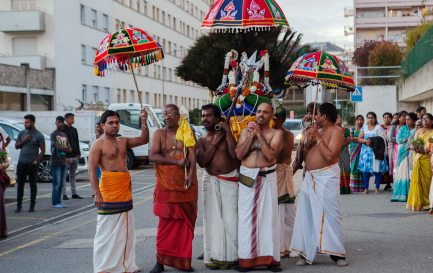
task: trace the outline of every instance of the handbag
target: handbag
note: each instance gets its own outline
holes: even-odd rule
[[[6,172],[2,172],[1,174],[0,172],[0,183],[5,186],[7,186],[11,184],[11,182],[10,178],[7,174]]]

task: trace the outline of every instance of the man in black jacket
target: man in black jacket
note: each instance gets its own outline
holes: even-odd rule
[[[69,142],[71,147],[71,152],[66,154],[66,159],[69,176],[69,181],[71,186],[72,198],[75,199],[84,199],[76,193],[76,173],[78,165],[78,161],[81,156],[78,133],[76,128],[72,126],[74,123],[74,113],[68,113],[64,116],[65,118],[65,124],[63,127],[63,131],[68,137]],[[63,181],[63,200],[68,200],[66,192],[66,181]]]

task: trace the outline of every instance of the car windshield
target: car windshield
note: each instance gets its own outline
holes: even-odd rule
[[[287,129],[292,131],[293,130],[302,130],[302,122],[300,121],[287,121],[284,123],[284,127]]]

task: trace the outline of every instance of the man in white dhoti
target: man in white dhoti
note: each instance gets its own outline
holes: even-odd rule
[[[326,254],[330,255],[331,259],[339,266],[347,266],[345,249],[343,243],[343,233],[340,197],[340,172],[338,164],[339,155],[343,141],[343,135],[341,129],[335,126],[336,119],[338,114],[335,106],[329,103],[325,103],[320,105],[315,125],[308,131],[315,140],[313,146],[310,148],[305,160],[305,167],[306,171],[304,181],[297,196],[297,208],[291,247],[292,251],[298,252],[302,258],[298,261],[297,265],[302,266],[306,264],[312,264],[315,258],[317,253]],[[320,133],[318,128],[321,128]]]
[[[205,169],[203,176],[203,206],[204,210],[203,217],[204,243],[204,262],[207,267],[211,269],[228,269],[233,267],[237,264],[238,258],[237,238],[238,218],[237,210],[238,202],[238,198],[239,162],[235,155],[236,142],[232,135],[230,128],[227,123],[221,123],[221,113],[219,108],[213,104],[209,104],[202,107],[202,123],[208,132],[198,140],[198,145],[197,162],[201,167]]]
[[[273,116],[273,109],[271,104],[263,103],[258,106],[256,113],[256,123],[250,123],[246,129],[242,130],[236,149],[236,154],[239,160],[242,160],[240,171],[238,208],[239,220],[238,236],[239,272],[246,272],[257,266],[266,266],[268,270],[275,272],[282,271],[280,265],[280,248],[277,187],[277,177],[275,171],[275,165],[278,157],[283,147],[283,131],[268,127]]]
[[[283,127],[283,125],[286,119],[286,111],[284,110],[277,114],[277,124],[276,129],[283,131],[284,146],[277,159],[276,170],[277,178],[278,200],[280,235],[280,251],[281,257],[290,257],[290,245],[292,238],[293,229],[296,213],[295,198],[293,180],[293,171],[291,163],[291,157],[294,144],[294,135],[288,130]]]
[[[117,138],[120,124],[120,118],[118,113],[113,111],[108,110],[103,113],[100,120],[105,133],[92,145],[89,160],[89,173],[91,185],[94,193],[95,204],[98,209],[97,225],[94,243],[94,252],[93,261],[95,273],[126,273],[140,271],[135,262],[135,232],[132,197],[131,182],[131,178],[126,165],[126,153],[128,149],[142,145],[149,142],[149,131],[147,125],[147,112],[143,109],[141,112],[141,123],[142,127],[140,136],[135,138]],[[97,166],[101,166],[102,174],[101,180],[99,184],[96,172]]]

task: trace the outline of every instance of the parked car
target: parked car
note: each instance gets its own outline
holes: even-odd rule
[[[153,108],[154,112],[156,115],[161,125],[164,126],[164,120],[162,116],[163,109],[159,108]]]
[[[300,140],[302,139],[303,127],[302,119],[286,119],[283,125],[283,126],[294,134],[295,140],[294,138],[295,146],[294,145],[295,149],[299,144]]]
[[[119,135],[126,137],[138,137],[141,133],[141,126],[140,113],[141,105],[138,103],[114,103],[109,105],[108,109],[110,110],[117,111],[120,117],[120,124]],[[129,170],[136,166],[141,162],[149,162],[148,158],[149,150],[151,146],[151,138],[149,144],[141,145],[132,149],[127,149],[127,166]],[[147,110],[148,114],[147,125],[148,126],[150,135],[151,135],[158,129],[162,127],[157,116],[154,111],[153,107],[147,104],[143,104],[143,107]]]
[[[205,130],[204,126],[195,125],[191,125],[191,126],[194,131],[195,135],[197,139],[202,136],[206,133],[206,128]]]
[[[23,121],[19,120],[9,119],[0,119],[0,125],[5,131],[9,135],[11,142],[8,147],[12,162],[16,168],[18,161],[20,150],[15,149],[15,142],[20,131],[24,130],[24,126]],[[38,180],[42,182],[51,182],[51,141],[49,136],[41,132],[44,136],[45,140],[45,157],[40,163],[38,173]],[[79,160],[79,164],[77,169],[77,173],[87,172],[88,168],[89,147],[87,143],[80,142],[81,157]],[[53,131],[54,129],[54,120],[53,122]]]

